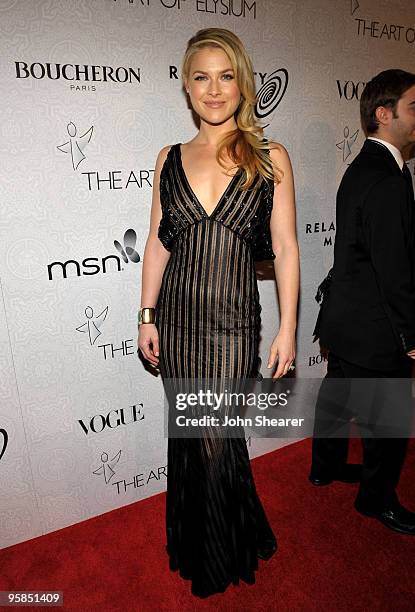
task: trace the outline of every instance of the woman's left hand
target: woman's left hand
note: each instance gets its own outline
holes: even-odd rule
[[[268,364],[268,368],[273,368],[277,362],[278,364],[277,368],[272,378],[279,378],[286,375],[295,358],[296,351],[295,332],[287,332],[280,330],[273,342],[270,349]]]

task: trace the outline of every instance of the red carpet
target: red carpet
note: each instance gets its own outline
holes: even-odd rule
[[[195,599],[190,593],[190,584],[169,571],[164,546],[164,493],[64,529],[0,551],[0,590],[60,590],[64,592],[65,610],[146,612],[155,610],[300,611],[413,611],[415,598],[415,538],[393,533],[376,521],[362,517],[352,507],[356,486],[339,483],[320,489],[311,486],[307,480],[310,452],[310,439],[253,460],[252,464],[259,493],[278,539],[279,550],[269,562],[260,561],[256,585],[231,586],[224,595],[216,595],[206,600]],[[401,502],[415,510],[415,445],[411,444],[399,489]],[[353,441],[352,461],[358,461],[360,454],[359,441]]]

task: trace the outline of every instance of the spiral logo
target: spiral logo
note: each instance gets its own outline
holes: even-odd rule
[[[269,75],[267,80],[260,89],[257,94],[257,102],[255,108],[255,113],[258,118],[261,119],[271,114],[279,104],[284,95],[288,85],[288,73],[286,69],[280,68]]]
[[[8,435],[6,430],[2,428],[0,428],[0,433],[2,436],[2,447],[0,451],[0,459],[2,458],[6,450],[6,449],[8,442]]]

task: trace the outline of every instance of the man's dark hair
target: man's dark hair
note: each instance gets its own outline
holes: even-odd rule
[[[362,126],[366,134],[370,135],[377,132],[379,124],[376,118],[375,111],[379,106],[383,106],[392,109],[393,115],[396,118],[396,107],[399,100],[409,88],[415,85],[415,74],[410,73],[399,69],[389,69],[380,73],[367,83],[362,93],[360,101],[360,113]]]

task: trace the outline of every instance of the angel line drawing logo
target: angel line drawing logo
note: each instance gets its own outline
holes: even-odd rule
[[[85,314],[87,321],[75,329],[79,332],[88,334],[90,345],[94,344],[96,340],[101,334],[100,328],[105,320],[107,316],[109,308],[108,306],[98,315],[94,316],[94,309],[90,306],[85,307]]]
[[[358,129],[350,136],[349,126],[345,126],[344,131],[344,138],[340,143],[336,143],[336,147],[341,150],[342,150],[343,154],[343,163],[348,159],[352,152],[352,147],[356,141],[360,130]]]
[[[69,140],[61,145],[57,146],[57,149],[66,154],[70,154],[72,162],[73,170],[76,171],[79,165],[86,157],[83,153],[83,151],[92,138],[93,126],[91,126],[82,136],[77,136],[77,126],[71,121],[67,126],[67,131],[69,136]]]
[[[97,469],[93,471],[93,474],[98,475],[103,475],[106,484],[108,484],[111,479],[114,475],[115,471],[113,468],[118,462],[121,456],[122,451],[121,450],[110,460],[108,453],[104,452],[101,455],[101,459],[102,463]]]

